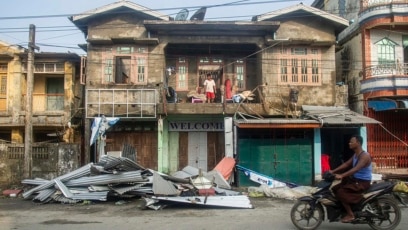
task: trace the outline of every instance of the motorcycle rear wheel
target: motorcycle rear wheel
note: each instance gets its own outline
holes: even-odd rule
[[[323,211],[321,206],[319,205],[315,206],[313,209],[308,201],[297,201],[294,205],[291,210],[291,219],[292,223],[296,226],[297,229],[304,230],[313,230],[318,228],[322,222],[324,217],[323,216]]]
[[[365,207],[368,210],[379,216],[371,218],[371,222],[368,223],[371,228],[375,230],[391,230],[396,228],[399,224],[401,220],[401,211],[397,203],[393,200],[389,198],[382,197],[374,200],[368,203]]]

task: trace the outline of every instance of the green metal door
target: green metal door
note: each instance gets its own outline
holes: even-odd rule
[[[240,139],[239,144],[239,165],[281,181],[295,183],[301,185],[311,185],[313,180],[312,142],[307,139],[275,139],[271,140],[261,139]],[[239,178],[240,186],[260,186],[257,183],[250,181],[248,177],[241,172],[239,172]]]

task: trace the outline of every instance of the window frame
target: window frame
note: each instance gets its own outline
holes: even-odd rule
[[[321,48],[315,47],[293,46],[286,47],[280,47],[274,49],[274,53],[278,55],[278,85],[297,85],[320,86],[322,83],[322,70],[321,72],[322,67],[321,63],[322,61]]]
[[[147,46],[125,45],[116,45],[105,49],[102,55],[102,75],[103,75],[101,80],[102,84],[124,84],[143,85],[147,85],[148,71],[148,50]],[[130,63],[123,66],[123,68],[129,68],[129,74],[125,74],[124,76],[118,76],[119,70],[119,61],[124,60]],[[127,66],[130,65],[130,68]]]
[[[8,64],[6,63],[0,63],[0,111],[6,111],[7,109],[7,95],[8,85],[7,87],[8,81]]]
[[[234,76],[236,83],[237,88],[239,91],[244,90],[246,90],[246,82],[245,78],[246,74],[245,63],[243,60],[237,60],[234,64]],[[238,73],[240,68],[241,71],[242,69],[242,73],[240,74]]]
[[[189,80],[188,69],[188,59],[184,57],[180,57],[177,59],[176,68],[176,89],[174,90],[180,91],[184,91],[189,89],[189,85],[188,84]],[[183,79],[180,78],[183,77]]]
[[[395,46],[397,46],[397,43],[396,43],[391,40],[387,38],[382,38],[382,39],[375,43],[377,47],[377,56],[378,64],[381,65],[394,65],[396,62]]]

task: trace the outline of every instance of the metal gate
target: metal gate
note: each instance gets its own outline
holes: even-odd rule
[[[404,169],[408,168],[408,148],[407,144],[408,140],[408,110],[393,110],[377,112],[370,109],[367,115],[383,123],[380,125],[367,125],[368,137],[368,150],[376,164],[377,170],[400,169]]]
[[[239,165],[281,181],[294,183],[304,185],[311,185],[313,181],[313,171],[312,148],[311,141],[307,139],[247,139],[240,139],[239,144]],[[244,174],[240,172],[239,177],[240,186],[253,186],[254,184]]]

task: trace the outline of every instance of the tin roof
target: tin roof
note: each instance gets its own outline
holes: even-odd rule
[[[303,113],[301,118],[295,119],[274,118],[264,119],[239,119],[234,121],[236,125],[241,128],[317,128],[327,126],[363,126],[367,124],[380,124],[381,122],[366,116],[357,113],[345,107],[329,106],[313,106],[303,105],[302,107]]]

